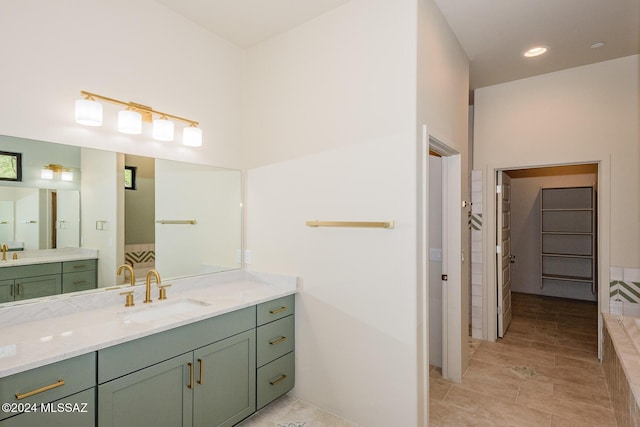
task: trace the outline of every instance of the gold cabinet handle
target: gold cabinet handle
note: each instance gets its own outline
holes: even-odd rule
[[[76,269],[86,268],[86,265],[75,265],[71,268]]]
[[[189,369],[189,376],[190,378],[188,386],[189,389],[193,389],[194,373],[194,367],[192,363],[190,362],[188,363]]]
[[[277,345],[286,341],[288,337],[282,336],[280,338],[270,341],[269,342],[270,345]]]
[[[11,284],[10,287],[10,296],[12,296],[13,298],[14,294],[14,284]]]
[[[268,383],[273,386],[274,386],[285,380],[287,377],[287,375],[285,374],[281,374],[281,376],[277,379]]]
[[[43,392],[62,386],[65,384],[64,380],[60,379],[55,383],[36,389],[26,393],[20,394],[16,393],[15,395],[18,400],[24,399]]]
[[[288,307],[284,306],[277,309],[274,309],[269,311],[270,314],[277,314],[287,310],[287,308]]]
[[[76,285],[85,284],[89,282],[86,280],[78,280],[73,282],[73,285]]]
[[[199,366],[199,378],[197,381],[198,384],[202,385],[203,383],[203,364],[202,359],[197,359]]]

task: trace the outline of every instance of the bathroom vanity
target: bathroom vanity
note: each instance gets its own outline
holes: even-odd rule
[[[124,307],[124,298],[118,290],[104,292],[107,306],[9,326],[0,339],[0,399],[5,406],[0,414],[0,426],[132,426],[151,425],[155,426],[198,425],[232,426],[292,389],[295,382],[294,303],[295,279],[238,271],[174,281],[168,300],[142,304],[142,289],[134,289],[135,307]],[[75,305],[97,298],[92,295],[73,297]]]
[[[74,248],[58,249],[20,252],[15,259],[9,258],[5,261],[0,261],[0,303],[16,301],[92,289],[96,289],[98,273],[97,251],[88,249]]]

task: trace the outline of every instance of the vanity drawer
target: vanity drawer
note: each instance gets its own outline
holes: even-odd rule
[[[295,333],[294,326],[294,316],[288,316],[257,328],[257,366],[262,366],[294,350],[295,346],[295,342],[294,337]]]
[[[78,392],[96,386],[96,357],[94,352],[85,355],[79,356],[13,375],[0,380],[0,402],[5,403],[46,403],[66,397]],[[0,412],[0,420],[16,414]]]
[[[77,272],[83,271],[96,270],[97,260],[93,259],[86,259],[88,260],[66,261],[62,263],[62,273],[66,273]]]
[[[79,271],[71,273],[64,273],[62,276],[62,293],[66,293],[91,289],[96,289],[96,270],[90,270],[88,271]]]
[[[248,330],[255,327],[255,306],[235,311],[138,339],[127,342],[98,351],[98,383],[100,384],[163,361]],[[153,304],[161,304],[161,302],[153,302]]]
[[[295,360],[294,353],[292,352],[262,367],[257,370],[257,385],[256,389],[257,395],[256,406],[257,411],[274,400],[292,389],[295,383]]]
[[[279,319],[294,313],[294,295],[290,295],[285,297],[284,297],[262,303],[257,306],[257,325],[259,326]]]
[[[0,280],[40,276],[56,274],[60,274],[62,271],[61,262],[53,263],[37,264],[18,266],[0,268]]]

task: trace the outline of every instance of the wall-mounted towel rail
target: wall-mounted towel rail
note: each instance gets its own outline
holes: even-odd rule
[[[161,224],[168,224],[166,225],[172,224],[170,225],[177,224],[181,224],[194,225],[198,223],[195,219],[181,220],[166,220],[162,219],[164,220],[156,220],[156,223]]]
[[[369,222],[357,221],[326,221],[310,220],[306,222],[306,226],[313,227],[347,227],[370,228],[379,228],[394,229],[394,221]]]

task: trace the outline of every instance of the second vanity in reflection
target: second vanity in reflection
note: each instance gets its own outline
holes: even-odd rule
[[[98,264],[96,251],[77,248],[70,248],[63,250],[45,250],[34,253],[24,252],[15,258],[0,262],[0,303],[19,301],[34,298],[68,293],[93,289],[97,288],[97,280]]]

